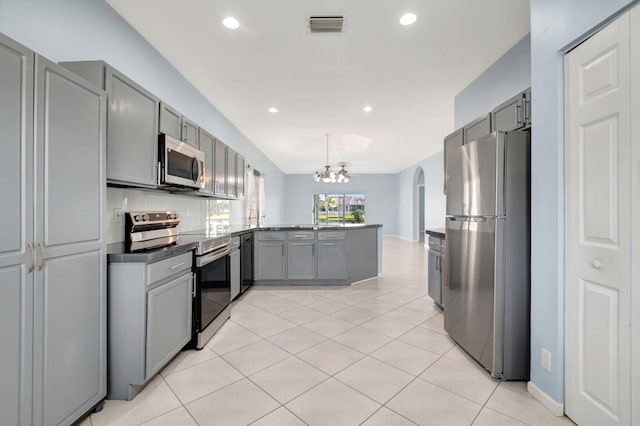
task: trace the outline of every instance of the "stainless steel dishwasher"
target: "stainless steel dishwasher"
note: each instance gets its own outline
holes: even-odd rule
[[[241,285],[241,278],[240,255],[240,237],[232,237],[230,245],[230,272],[231,292],[230,301],[234,300],[240,293]]]

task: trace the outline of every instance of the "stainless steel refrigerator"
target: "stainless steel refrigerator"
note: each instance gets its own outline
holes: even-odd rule
[[[508,380],[527,380],[529,376],[530,348],[530,136],[528,132],[496,132],[465,144],[447,154],[446,248],[445,329],[458,344],[496,378]]]

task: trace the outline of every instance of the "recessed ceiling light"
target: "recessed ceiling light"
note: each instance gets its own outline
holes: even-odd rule
[[[227,28],[231,29],[235,29],[239,28],[240,24],[239,24],[238,20],[232,17],[226,17],[223,21],[223,25]]]
[[[402,25],[406,26],[411,25],[416,22],[417,18],[416,14],[411,13],[407,13],[403,15],[402,15],[399,21]]]
[[[370,112],[374,109],[369,105],[368,105],[364,107],[363,110],[365,112]]]
[[[268,112],[273,113],[277,113],[279,112],[278,108],[274,107],[270,107],[268,110]]]

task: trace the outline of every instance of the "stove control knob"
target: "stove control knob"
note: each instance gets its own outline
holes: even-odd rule
[[[136,219],[134,220],[138,222],[143,220],[143,217],[141,215],[137,215],[133,218]]]
[[[144,216],[143,214],[143,219],[144,221],[148,221],[149,219],[149,215],[145,214]]]

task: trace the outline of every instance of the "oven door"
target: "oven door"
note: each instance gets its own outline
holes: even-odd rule
[[[194,335],[202,331],[229,305],[231,292],[230,273],[230,260],[229,251],[227,248],[223,253],[206,256],[201,256],[196,259],[196,296],[194,302]]]
[[[204,153],[186,143],[177,140],[166,135],[161,135],[160,140],[161,176],[161,183],[169,185],[176,185],[194,188],[204,188],[205,184],[204,177]]]

